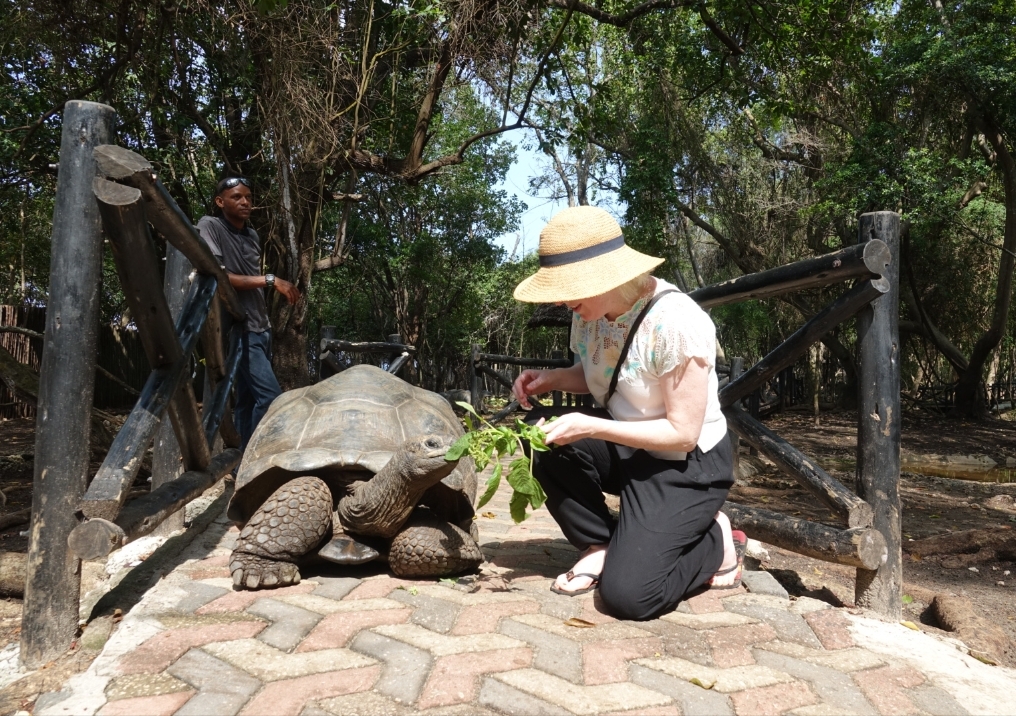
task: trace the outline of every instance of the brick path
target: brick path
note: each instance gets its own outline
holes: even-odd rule
[[[647,716],[714,714],[912,714],[1014,713],[1015,672],[974,661],[954,642],[860,616],[809,598],[791,600],[767,572],[747,573],[747,589],[706,593],[682,603],[676,611],[651,622],[619,622],[601,612],[594,594],[571,598],[549,592],[550,577],[568,568],[576,556],[544,509],[518,527],[509,519],[505,489],[483,511],[478,523],[486,562],[479,577],[455,582],[399,580],[378,569],[347,577],[338,569],[306,574],[300,585],[276,590],[234,593],[226,564],[236,533],[221,516],[192,544],[182,561],[126,616],[89,670],[37,701],[35,714],[165,715],[262,714],[285,716],[448,714],[641,714]]]

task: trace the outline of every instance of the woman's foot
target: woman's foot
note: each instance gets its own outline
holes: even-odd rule
[[[559,593],[577,593],[588,590],[593,585],[594,579],[588,575],[601,575],[604,566],[607,549],[607,545],[592,545],[581,553],[580,558],[569,572],[559,575],[554,584],[555,591]],[[574,575],[569,579],[569,575]]]
[[[719,569],[709,582],[710,587],[731,587],[741,579],[740,571],[736,569],[739,561],[732,530],[728,517],[723,512],[718,512],[714,518],[719,525],[723,534],[724,556]]]

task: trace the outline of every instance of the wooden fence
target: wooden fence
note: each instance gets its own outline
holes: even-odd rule
[[[229,397],[240,356],[240,331],[246,316],[226,275],[144,158],[110,143],[114,111],[106,105],[70,100],[65,106],[54,216],[50,284],[38,394],[33,496],[20,653],[21,664],[34,669],[67,650],[78,628],[80,573],[77,560],[100,558],[114,549],[152,531],[212,485],[239,462],[240,454],[229,414]],[[93,480],[88,480],[89,427],[94,394],[98,332],[98,301],[103,234],[109,240],[122,288],[151,370],[137,400]],[[166,414],[176,441],[160,441],[175,448],[177,458],[163,461],[184,466],[182,476],[171,470],[164,481],[153,478],[152,492],[123,507],[144,456]],[[205,395],[200,411],[191,378],[194,351],[200,341],[206,368]],[[148,224],[169,243],[164,280]],[[213,455],[217,434],[229,448]],[[232,316],[234,326],[226,335],[226,312]]]
[[[150,368],[137,332],[132,328],[122,328],[100,324],[98,331],[95,383],[93,390],[93,406],[105,411],[117,411],[132,408],[150,372]],[[43,343],[42,338],[10,332],[0,332],[0,346],[7,350],[17,361],[37,373],[40,369]],[[0,326],[13,326],[26,329],[41,335],[45,329],[46,308],[34,306],[0,306]],[[36,414],[36,403],[20,398],[0,382],[0,418],[34,418]]]

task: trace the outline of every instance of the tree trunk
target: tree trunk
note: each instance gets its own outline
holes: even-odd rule
[[[1011,305],[1016,246],[1016,161],[1010,152],[1003,133],[986,120],[985,135],[995,151],[1003,180],[1005,209],[1004,238],[999,264],[996,292],[991,323],[988,329],[976,342],[970,357],[967,369],[961,373],[957,384],[955,410],[963,417],[980,417],[986,415],[987,409],[983,388],[983,374],[986,363],[1000,342],[1007,324]]]
[[[282,243],[286,248],[285,254],[279,258],[281,264],[280,273],[295,284],[300,292],[300,298],[292,307],[278,294],[268,297],[275,300],[273,315],[273,366],[280,384],[285,391],[307,385],[311,382],[307,341],[309,296],[314,270],[315,235],[321,209],[324,186],[323,176],[306,177],[298,184],[314,188],[304,191],[296,191],[297,182],[287,183],[289,189],[280,212],[281,221],[276,224],[284,234]],[[298,229],[289,225],[289,217],[299,216]],[[280,167],[280,172],[287,171],[286,167]]]

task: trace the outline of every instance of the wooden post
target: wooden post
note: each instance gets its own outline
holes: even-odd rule
[[[483,382],[477,367],[480,354],[480,347],[477,343],[472,346],[469,362],[470,392],[470,403],[475,411],[480,414],[482,406],[482,392]]]
[[[20,664],[35,669],[68,650],[79,624],[80,562],[68,549],[67,538],[78,522],[75,512],[88,480],[90,424],[97,348],[102,247],[100,215],[91,187],[96,173],[93,148],[109,142],[115,111],[107,105],[71,99],[64,107],[58,179],[53,220],[50,278],[36,426],[32,519],[30,524],[25,595],[20,644]]]
[[[740,439],[736,432],[728,426],[728,435],[730,440],[733,458],[733,474],[736,481],[740,478]],[[743,373],[744,359],[740,356],[736,356],[731,359],[729,378],[728,383],[733,382]]]
[[[153,449],[151,490],[155,490],[162,485],[178,478],[184,473],[183,457],[171,421],[164,416],[156,433]],[[190,286],[189,276],[192,270],[192,266],[185,256],[171,244],[167,243],[164,285],[164,291],[170,314],[174,322],[179,317]],[[184,527],[184,513],[178,510],[155,529],[157,534],[165,535]],[[212,443],[208,441],[209,449]]]
[[[858,244],[881,239],[889,248],[892,259],[883,275],[889,282],[889,290],[858,315],[857,323],[859,366],[858,382],[857,493],[872,505],[874,512],[873,526],[884,535],[888,553],[887,561],[876,570],[858,568],[856,577],[855,601],[858,606],[869,608],[892,621],[898,621],[902,615],[901,505],[899,491],[900,459],[900,379],[898,323],[899,319],[899,261],[900,217],[896,212],[872,212],[860,216]]]
[[[559,390],[552,393],[552,405],[555,407],[561,407],[562,403],[562,394]],[[553,350],[551,357],[555,360],[563,360],[564,356],[563,352],[559,350]]]
[[[229,335],[230,348],[224,367],[225,373],[213,389],[206,390],[202,418],[205,436],[209,447],[214,444],[216,434],[224,422],[226,415],[230,393],[235,382],[235,377],[241,357],[241,345],[242,327],[238,324],[234,324]]]
[[[319,346],[318,367],[318,381],[323,380],[335,374],[336,372],[325,358],[331,357],[330,352]],[[336,327],[332,325],[325,325],[320,328],[320,342],[335,340],[336,334]]]

